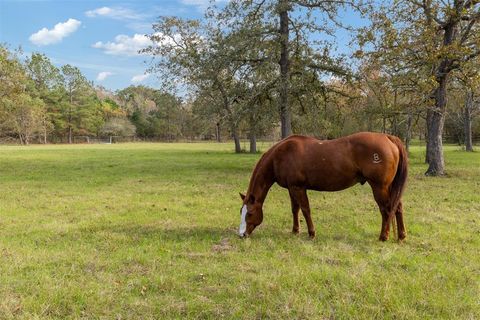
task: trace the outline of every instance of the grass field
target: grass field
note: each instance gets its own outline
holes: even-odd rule
[[[121,144],[103,145],[0,147],[0,319],[219,319],[480,319],[480,153],[466,154],[453,145],[445,148],[448,176],[440,178],[424,178],[423,148],[414,146],[410,160],[410,176],[404,200],[407,240],[400,245],[393,240],[383,243],[378,241],[381,218],[368,186],[357,186],[338,193],[309,192],[317,239],[309,241],[303,221],[299,236],[292,235],[288,192],[274,185],[264,206],[264,222],[249,239],[241,240],[236,234],[239,222],[240,199],[237,192],[246,190],[251,171],[259,155],[233,155],[230,144]]]

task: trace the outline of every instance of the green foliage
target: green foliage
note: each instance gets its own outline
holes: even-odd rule
[[[131,86],[118,92],[119,104],[131,123],[135,125],[137,135],[144,138],[149,138],[169,140],[174,140],[179,139],[186,135],[185,128],[185,120],[188,115],[184,108],[183,110],[180,99],[171,94],[143,86]]]
[[[413,146],[410,156],[410,175],[404,199],[404,207],[408,239],[400,245],[393,240],[383,243],[377,240],[381,219],[369,187],[358,185],[341,192],[329,193],[309,192],[312,215],[318,231],[316,240],[310,241],[302,221],[300,235],[291,235],[290,201],[286,189],[274,187],[265,202],[263,223],[249,240],[239,239],[236,233],[239,224],[240,192],[246,190],[253,166],[261,155],[234,155],[230,144],[138,144],[14,147],[0,147],[1,222],[0,227],[0,319],[89,319],[106,318],[129,319],[213,319],[316,319],[327,318],[350,319],[475,319],[480,317],[479,231],[480,197],[478,190],[480,178],[480,152],[466,154],[453,145],[445,147],[449,176],[433,179],[424,176],[424,148],[419,145]],[[270,143],[259,146],[266,151]]]
[[[43,95],[47,95],[48,91],[59,87],[62,83],[62,77],[59,69],[52,64],[50,60],[46,55],[39,53],[32,53],[31,57],[27,59],[25,63],[26,65],[27,71],[31,78],[35,83],[37,90],[41,91]]]
[[[101,130],[102,134],[109,136],[118,136],[129,137],[135,135],[135,127],[128,119],[124,118],[110,118],[103,126]]]
[[[158,112],[154,99],[157,94],[155,90],[143,87],[140,91],[150,93],[150,101],[141,95],[137,95],[132,99],[138,102],[143,100],[144,106],[135,105],[132,110],[130,102],[122,104],[122,98],[131,91],[135,95],[135,90],[126,89],[117,95],[110,94],[104,95],[100,88],[94,88],[77,67],[65,65],[60,68],[55,67],[45,55],[38,53],[34,53],[23,63],[18,57],[21,52],[12,52],[6,47],[1,46],[0,51],[0,64],[1,70],[0,95],[1,99],[0,112],[1,122],[0,135],[17,138],[23,144],[28,144],[34,140],[43,142],[54,141],[73,142],[74,135],[89,136],[97,136],[103,134],[119,134],[124,133],[130,136],[135,133],[127,118],[133,110],[139,110],[147,117],[156,117]],[[149,134],[165,133],[156,127],[152,119],[149,123]],[[178,108],[179,102],[173,108],[159,102],[166,109]],[[175,132],[169,137],[179,134]],[[102,95],[102,99],[97,98]]]
[[[28,75],[24,66],[20,61],[18,57],[19,51],[11,53],[6,47],[0,46],[0,117],[1,125],[0,129],[5,133],[18,137],[21,144],[29,144],[36,133],[40,131],[42,126],[46,111],[45,104],[39,97],[38,99],[39,94],[32,80]]]
[[[74,135],[97,135],[104,121],[100,102],[96,96],[92,86],[77,67],[69,65],[64,65],[61,69],[61,74],[63,79],[62,86],[62,98],[61,119],[65,126],[65,133],[68,138],[68,142],[72,144]]]
[[[378,63],[381,71],[386,73],[398,83],[400,92],[413,93],[421,97],[420,101],[424,107],[426,115],[427,129],[427,159],[429,166],[426,175],[442,175],[444,171],[444,163],[442,147],[442,141],[443,129],[447,107],[448,88],[455,73],[469,71],[471,64],[478,65],[480,54],[480,3],[476,1],[423,1],[407,0],[405,1],[388,1],[370,14],[373,23],[371,27],[367,28],[368,32],[362,32],[359,36],[361,45],[367,44],[370,49],[368,57]]]

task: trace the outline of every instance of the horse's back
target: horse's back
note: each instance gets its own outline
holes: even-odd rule
[[[283,140],[277,144],[272,155],[274,166],[276,181],[280,186],[288,188],[292,186],[300,186],[315,190],[324,191],[335,191],[347,188],[357,183],[357,171],[354,163],[350,161],[348,140],[344,139],[328,140],[321,140],[311,137],[295,135]]]

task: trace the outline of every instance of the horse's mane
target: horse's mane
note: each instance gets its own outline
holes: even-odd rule
[[[265,168],[267,164],[268,159],[272,153],[273,153],[276,148],[275,148],[279,143],[283,141],[283,139],[275,144],[261,156],[255,166],[250,179],[249,186],[246,193],[245,202],[247,202],[259,177],[259,172],[261,168]]]

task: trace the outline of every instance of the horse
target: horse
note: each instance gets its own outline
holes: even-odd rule
[[[408,173],[408,156],[402,141],[397,137],[387,134],[368,132],[361,132],[332,140],[321,140],[311,137],[293,134],[277,143],[264,153],[254,168],[246,194],[239,193],[243,202],[240,212],[241,220],[239,231],[240,238],[248,236],[263,222],[263,203],[271,186],[275,183],[288,190],[291,202],[291,209],[293,216],[293,233],[299,234],[299,209],[301,209],[307,225],[310,238],[315,238],[315,229],[311,216],[307,190],[326,191],[340,191],[359,183],[363,185],[367,182],[371,187],[382,218],[381,230],[379,240],[384,241],[388,240],[391,224],[395,225],[392,217],[396,218],[398,241],[405,239],[406,233],[403,217],[402,195],[404,190]]]

